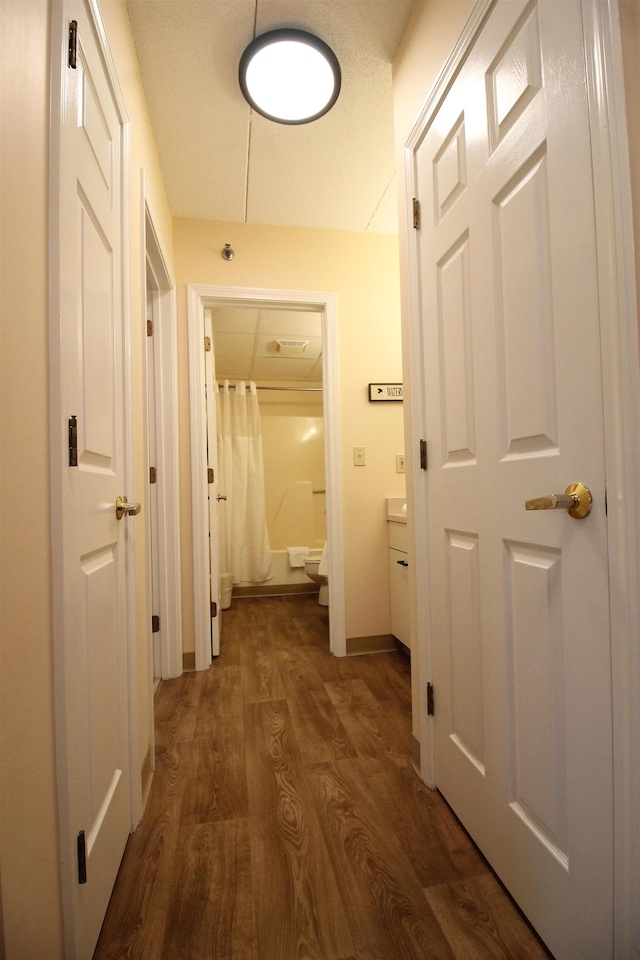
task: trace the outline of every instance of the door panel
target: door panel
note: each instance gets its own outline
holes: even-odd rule
[[[54,545],[61,608],[56,626],[58,683],[57,710],[62,836],[61,860],[65,899],[66,954],[71,958],[92,956],[130,828],[129,749],[127,686],[127,539],[132,538],[135,518],[116,519],[115,499],[126,491],[124,383],[125,356],[123,297],[123,122],[103,57],[91,4],[66,0],[59,9],[65,35],[70,19],[78,22],[77,68],[62,67],[59,182],[55,245],[59,255],[59,275],[53,277],[54,296],[59,302],[60,357],[51,374],[59,405],[54,428],[63,452],[57,465],[59,498]],[[77,416],[77,467],[68,464],[68,419]],[[77,838],[83,834],[86,842],[86,883],[78,873]]]
[[[612,950],[612,889],[611,710],[603,421],[592,177],[580,3],[498,1],[426,126],[415,156],[415,177],[422,214],[419,246],[429,470],[427,474],[434,684],[437,708],[434,722],[436,783],[553,952],[565,960],[604,960]],[[560,492],[577,480],[594,492],[593,512],[584,520],[574,520],[564,511],[524,511],[525,499]]]

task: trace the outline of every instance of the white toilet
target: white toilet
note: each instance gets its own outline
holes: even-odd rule
[[[320,585],[318,599],[318,603],[323,606],[328,606],[329,602],[328,587],[328,574],[319,571],[326,568],[327,564],[326,555],[326,543],[323,551],[311,551],[304,561],[304,566],[305,574],[313,581]]]

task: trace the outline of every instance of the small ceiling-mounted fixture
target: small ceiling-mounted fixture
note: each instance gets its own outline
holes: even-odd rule
[[[303,355],[309,342],[308,340],[279,339],[275,341],[275,350],[280,356],[291,357],[299,357]]]
[[[341,72],[339,63],[334,53],[322,40],[304,31],[284,28],[268,32],[254,39],[243,53],[239,67],[239,81],[243,94],[250,105],[264,117],[285,124],[301,124],[313,121],[327,113],[337,100],[341,85]]]
[[[231,247],[230,244],[226,243],[222,252],[222,257],[227,261],[231,261],[234,257],[234,251]]]

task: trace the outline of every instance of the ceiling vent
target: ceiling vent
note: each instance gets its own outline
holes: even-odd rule
[[[275,341],[275,347],[276,353],[283,357],[301,357],[304,353],[309,342],[308,340],[302,340],[284,339]]]

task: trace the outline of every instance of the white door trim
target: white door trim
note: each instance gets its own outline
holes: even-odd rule
[[[178,402],[177,333],[175,287],[161,242],[158,224],[144,170],[141,170],[141,203],[143,247],[141,267],[142,303],[146,304],[146,270],[149,263],[158,286],[158,314],[153,331],[154,341],[156,399],[156,464],[159,480],[157,488],[158,516],[158,560],[160,585],[159,608],[161,627],[161,679],[179,677],[183,672],[182,651],[182,626],[178,448]],[[148,635],[150,674],[153,670],[151,622],[151,593],[148,589]],[[146,521],[146,542],[150,543],[149,514],[147,510]],[[142,324],[142,337],[146,339],[146,324]],[[145,475],[149,476],[149,465],[147,461]],[[142,343],[144,356],[147,343]]]
[[[52,4],[51,31],[51,85],[49,215],[49,265],[50,434],[53,663],[54,667],[54,712],[61,861],[62,900],[67,956],[75,956],[75,888],[74,863],[70,864],[67,852],[74,846],[75,838],[70,836],[70,801],[66,762],[68,733],[66,715],[65,662],[65,628],[62,573],[63,569],[63,475],[68,468],[67,451],[60,427],[69,413],[63,409],[61,382],[61,273],[60,269],[61,229],[60,183],[61,125],[64,114],[63,93],[68,53],[68,24],[63,3]],[[130,170],[131,162],[130,123],[100,12],[98,0],[83,0],[92,27],[114,98],[122,134],[121,155],[115,160],[120,163],[122,190],[122,229],[121,244],[123,351],[124,484],[130,500],[135,500],[135,461],[131,346],[130,275]],[[136,525],[127,526],[124,548],[125,568],[125,588],[128,712],[123,724],[128,730],[128,750],[130,797],[130,823],[132,832],[142,816],[142,793],[140,776],[130,774],[140,772],[139,729],[138,663],[136,642]]]
[[[638,643],[640,624],[638,577],[639,571],[640,515],[637,504],[640,451],[637,414],[640,407],[636,281],[634,256],[631,189],[619,17],[617,0],[598,3],[582,1],[587,58],[596,220],[600,306],[601,324],[601,339],[607,474],[613,705],[614,797],[614,957],[618,960],[640,954],[640,919],[637,908],[640,885],[640,833],[634,813],[640,802],[640,746],[637,735],[640,724],[640,669]]]
[[[337,297],[334,293],[199,285],[189,285],[187,290],[189,348],[193,543],[195,640],[196,670],[206,669],[211,661],[208,609],[209,597],[208,570],[208,532],[206,474],[206,425],[204,353],[204,308],[214,306],[245,306],[292,307],[317,311],[322,314],[323,372],[323,401],[325,432],[325,461],[327,502],[327,537],[330,569],[329,590],[330,650],[336,656],[346,656],[346,645],[340,442],[339,395],[337,337]]]
[[[614,721],[614,811],[615,959],[623,960],[640,952],[640,920],[635,909],[640,888],[640,838],[633,814],[640,801],[640,747],[634,734],[640,728],[639,597],[639,566],[640,522],[636,503],[640,461],[637,412],[640,408],[636,284],[633,250],[629,161],[617,0],[602,3],[578,0],[582,6],[585,31],[597,232],[598,275],[601,317],[601,335],[608,502],[608,521]],[[439,77],[428,96],[405,147],[406,210],[410,211],[417,181],[414,156],[437,109],[459,71],[497,0],[479,0]],[[432,722],[426,715],[426,686],[431,677],[431,643],[428,604],[429,569],[425,550],[415,555],[414,616],[416,611],[419,682],[419,726],[414,732],[421,742],[421,772],[427,783],[434,784]],[[409,268],[409,327],[412,436],[410,449],[415,449],[424,431],[425,392],[421,365],[422,347],[418,239],[407,229],[407,253]],[[426,477],[414,459],[408,492],[415,521],[415,536],[424,540],[427,530]]]

